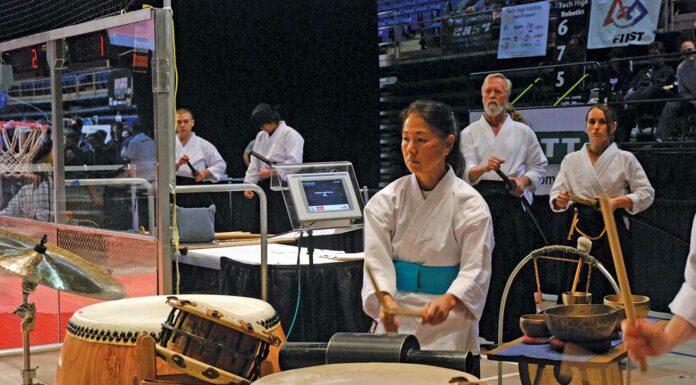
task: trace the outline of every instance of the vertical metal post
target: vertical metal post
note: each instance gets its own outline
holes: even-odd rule
[[[267,276],[268,272],[268,254],[267,250],[268,246],[267,241],[268,234],[267,227],[267,198],[263,190],[256,192],[259,197],[260,209],[260,214],[261,258],[261,300],[268,302],[267,284],[268,282]]]
[[[214,185],[215,184],[180,186],[174,187],[174,191],[181,194],[184,193],[221,192],[241,191],[250,190],[257,194],[259,198],[260,212],[259,218],[260,224],[261,270],[261,299],[267,302],[267,272],[268,266],[267,243],[268,234],[267,229],[267,198],[265,192],[260,186],[253,184],[242,183],[238,184]]]
[[[53,165],[53,187],[54,217],[56,223],[66,223],[65,216],[66,203],[65,198],[64,148],[63,138],[62,73],[65,54],[64,41],[61,39],[57,40],[52,40],[47,42],[47,57],[50,68],[51,96],[52,153]]]
[[[152,63],[152,77],[155,136],[157,151],[157,178],[156,182],[157,202],[158,269],[158,293],[163,294],[170,294],[172,290],[172,264],[171,225],[169,196],[174,187],[174,133],[175,97],[174,92],[175,86],[173,32],[172,9],[153,9],[155,20],[155,34],[156,38],[155,53]]]

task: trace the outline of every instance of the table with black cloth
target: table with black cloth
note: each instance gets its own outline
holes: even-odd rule
[[[305,254],[299,268],[301,285],[301,295],[297,319],[288,340],[297,341],[326,342],[337,332],[368,332],[373,321],[362,311],[361,294],[363,274],[363,260],[330,260],[322,255],[322,250],[316,250],[313,263],[311,267]],[[250,263],[243,259],[235,258],[235,247],[221,249],[191,250],[182,260],[179,266],[182,293],[206,293],[261,298],[259,262]],[[291,246],[269,245],[268,284],[268,301],[279,314],[283,328],[287,334],[293,320],[297,303],[298,285],[298,267],[296,263],[296,248]],[[285,250],[295,249],[293,258],[286,254],[281,264],[271,255],[281,247]]]

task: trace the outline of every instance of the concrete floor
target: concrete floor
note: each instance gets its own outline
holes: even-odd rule
[[[639,385],[660,385],[664,384],[677,385],[691,385],[696,384],[696,339],[679,347],[675,351],[664,356],[650,360],[648,373],[640,373],[636,368],[632,372],[632,384]],[[55,385],[55,373],[58,362],[59,350],[47,351],[49,352],[35,353],[31,355],[31,363],[33,367],[38,366],[37,375],[38,381],[46,385]],[[22,384],[20,372],[23,362],[21,354],[0,357],[0,385],[18,385]],[[497,363],[483,358],[482,363],[482,378],[490,385],[498,384],[497,377]],[[515,364],[504,364],[504,385],[521,385]]]

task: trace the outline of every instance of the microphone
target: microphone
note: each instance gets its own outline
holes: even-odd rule
[[[515,190],[517,185],[515,181],[510,179],[499,169],[495,169],[494,172],[503,180],[505,187],[505,189],[509,192],[513,191]]]
[[[255,157],[259,159],[261,161],[271,166],[272,166],[276,163],[259,154],[252,150],[250,153],[250,155]]]
[[[187,160],[186,162],[188,167],[189,167],[191,171],[193,176],[196,177],[198,174],[199,173],[193,166],[190,162],[190,161]]]

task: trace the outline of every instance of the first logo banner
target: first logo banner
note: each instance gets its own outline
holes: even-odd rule
[[[588,49],[619,47],[630,45],[648,45],[654,41],[660,12],[661,1],[639,0],[593,0],[591,6],[591,15],[588,36]]]

